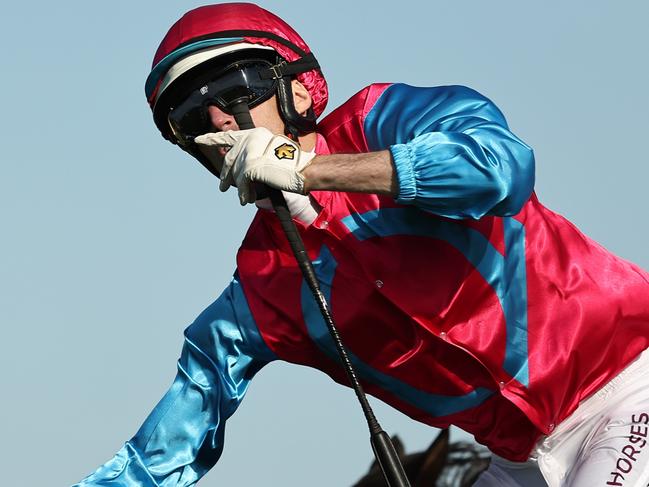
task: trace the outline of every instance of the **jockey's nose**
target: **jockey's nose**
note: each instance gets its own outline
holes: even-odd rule
[[[233,116],[228,114],[224,112],[216,106],[213,105],[208,107],[208,111],[210,118],[211,123],[214,128],[218,131],[236,130],[239,129]]]

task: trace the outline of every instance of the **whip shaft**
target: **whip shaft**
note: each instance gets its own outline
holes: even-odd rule
[[[376,418],[359,381],[336,327],[327,302],[320,288],[312,263],[309,258],[300,235],[293,221],[281,191],[273,188],[263,187],[264,192],[270,197],[274,210],[278,217],[296,260],[318,306],[334,343],[346,374],[360,404],[369,428],[371,445],[377,461],[382,471],[388,487],[411,487],[389,435],[381,427]],[[243,130],[254,128],[254,124],[245,98],[240,98],[231,104],[230,108],[239,128]]]

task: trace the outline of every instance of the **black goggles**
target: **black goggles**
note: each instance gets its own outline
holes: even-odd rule
[[[230,108],[234,101],[246,100],[248,107],[252,108],[271,98],[275,92],[276,84],[276,79],[262,79],[260,73],[272,68],[273,64],[267,60],[259,59],[234,62],[216,74],[210,80],[194,90],[176,106],[170,109],[167,119],[174,138],[180,145],[185,146],[192,144],[194,137],[214,131],[209,114],[209,106],[216,106],[226,113],[231,114]]]

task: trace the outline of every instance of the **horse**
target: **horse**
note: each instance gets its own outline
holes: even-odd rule
[[[416,453],[406,454],[403,443],[397,435],[393,436],[392,441],[394,445],[412,487],[467,487],[473,484],[481,472],[488,467],[490,460],[490,455],[487,449],[478,445],[467,442],[450,442],[448,429],[443,429],[425,451]],[[365,475],[352,486],[354,487],[385,487],[385,481],[378,465],[375,460]]]

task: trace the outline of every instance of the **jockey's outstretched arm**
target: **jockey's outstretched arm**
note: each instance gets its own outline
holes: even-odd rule
[[[194,485],[218,460],[223,448],[225,421],[234,413],[244,396],[251,378],[261,367],[275,358],[259,336],[239,281],[236,276],[218,299],[203,312],[185,331],[185,341],[178,364],[178,373],[171,387],[154,409],[136,434],[114,457],[74,487],[105,486],[117,487],[136,485],[158,487],[170,485],[181,487]]]

